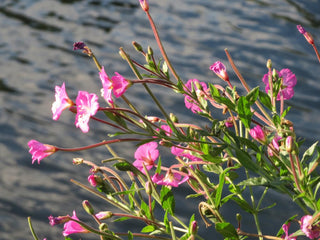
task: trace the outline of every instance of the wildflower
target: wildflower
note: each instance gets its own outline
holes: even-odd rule
[[[65,216],[54,217],[51,215],[47,218],[49,219],[49,223],[52,227],[53,226],[64,223],[68,222],[70,220],[70,216],[69,215]]]
[[[288,136],[286,139],[286,151],[290,153],[291,151],[292,153],[293,142],[293,140],[292,136]]]
[[[86,133],[89,131],[89,127],[88,123],[90,119],[90,117],[95,115],[99,107],[98,98],[96,94],[89,94],[88,92],[84,91],[79,91],[76,101],[77,109],[77,111],[75,123],[76,127],[79,127],[82,131],[82,132]]]
[[[303,35],[308,42],[308,43],[312,45],[314,44],[314,40],[310,33],[307,32],[301,25],[297,25],[297,28],[299,32]]]
[[[94,174],[92,174],[88,176],[88,182],[89,182],[91,186],[95,187],[99,184],[97,182]]]
[[[124,93],[131,83],[118,73],[114,73],[117,74],[110,79],[106,73],[104,69],[104,67],[103,66],[101,70],[99,73],[100,79],[102,83],[103,87],[103,96],[106,101],[110,104],[113,104],[112,93],[113,91],[114,96],[118,98],[119,97]]]
[[[145,12],[148,12],[149,8],[149,5],[148,0],[139,0],[141,7]]]
[[[296,240],[297,237],[292,237],[291,235],[293,234],[289,235],[288,232],[288,230],[290,226],[290,223],[286,223],[288,224],[284,224],[283,223],[282,228],[285,233],[285,234],[286,235],[281,237],[285,240]]]
[[[96,217],[100,220],[102,220],[107,219],[112,217],[113,213],[110,211],[104,211],[100,212],[96,214],[95,213],[95,217]]]
[[[200,82],[196,79],[190,79],[185,85],[190,92],[192,92],[193,88],[196,91],[198,99],[203,96],[200,94],[207,90],[207,87],[205,83],[204,82]],[[185,100],[184,98],[185,104],[185,106],[193,112],[193,113],[202,112],[201,108],[199,107],[199,103],[197,103],[197,101],[191,97],[185,94]],[[201,89],[197,88],[199,87],[203,88]]]
[[[267,140],[266,136],[264,132],[260,126],[258,125],[256,126],[249,131],[249,132],[251,136],[251,137],[258,141],[265,143]]]
[[[320,235],[320,226],[316,225],[313,225],[313,216],[309,215],[306,215],[302,217],[300,221],[300,227],[302,231],[305,235],[311,239],[314,239],[319,237]]]
[[[171,136],[172,134],[172,128],[171,130],[170,126],[166,125],[161,125],[160,128],[165,132],[166,136]],[[160,132],[160,129],[157,129],[155,130]]]
[[[70,99],[69,98],[66,92],[65,87],[65,83],[63,83],[61,87],[57,86],[55,88],[55,102],[53,102],[52,106],[53,120],[57,120],[59,119],[62,112],[66,109],[74,105],[73,101]]]
[[[160,175],[157,173],[152,177],[152,181],[157,184],[159,185],[163,185],[177,187],[181,184],[189,180],[189,176],[187,174],[186,176],[182,178],[182,175],[178,173],[173,173],[170,168],[165,175],[166,176]]]
[[[81,42],[75,42],[73,45],[73,50],[83,50],[83,53],[87,54],[88,56],[92,56],[93,54],[92,52],[84,42],[80,41]]]
[[[202,161],[202,159],[194,155],[194,153],[193,153],[189,150],[183,149],[178,147],[172,146],[171,149],[171,153],[176,156],[186,158],[192,161]]]
[[[211,65],[209,69],[211,70],[219,77],[223,80],[228,82],[229,81],[229,77],[226,71],[226,67],[225,66],[222,62],[218,61],[216,62],[212,65]]]
[[[44,158],[51,155],[52,154],[57,151],[57,148],[54,146],[46,144],[44,144],[35,140],[30,140],[28,143],[28,145],[30,149],[29,151],[32,155],[32,164],[37,160],[38,160],[38,164],[40,164],[40,161]]]
[[[292,73],[291,70],[287,69],[282,69],[278,74],[279,78],[282,79],[280,89],[277,96],[277,100],[281,100],[281,96],[283,96],[283,99],[286,100],[290,99],[293,97],[294,93],[293,87],[297,84],[297,80],[295,74]],[[269,81],[268,78],[269,74],[265,74],[262,80],[266,85],[265,90],[268,94],[269,89],[270,89],[269,85]]]
[[[133,163],[134,166],[144,173],[144,170],[143,165],[145,165],[146,169],[149,170],[154,166],[154,162],[156,161],[159,155],[159,153],[158,148],[157,150],[158,144],[155,142],[149,142],[138,147],[134,155],[136,160]]]
[[[66,222],[64,225],[64,227],[63,236],[67,236],[74,233],[88,233],[91,232],[81,226],[80,224],[74,221],[71,220],[73,219],[79,221],[79,220],[76,215],[76,213],[77,212],[73,211],[73,215],[70,219],[70,221]]]

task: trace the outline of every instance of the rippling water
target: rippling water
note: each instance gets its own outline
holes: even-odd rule
[[[0,239],[31,239],[26,220],[27,216],[31,216],[40,238],[61,239],[61,227],[50,227],[47,222],[47,216],[70,214],[74,208],[81,212],[81,201],[88,198],[85,192],[79,190],[68,181],[71,177],[80,181],[86,181],[89,169],[72,166],[72,158],[80,155],[74,154],[56,154],[42,161],[40,165],[31,165],[31,157],[28,152],[27,142],[32,139],[67,147],[83,146],[106,138],[102,126],[92,124],[90,132],[85,135],[73,126],[73,116],[65,112],[58,122],[52,122],[50,108],[54,98],[53,93],[54,86],[66,82],[69,95],[72,99],[80,89],[95,92],[99,91],[100,83],[95,66],[92,61],[80,53],[72,51],[73,42],[82,40],[88,44],[109,72],[117,71],[125,76],[134,77],[118,55],[118,48],[122,46],[134,55],[130,42],[135,40],[144,45],[150,45],[157,49],[146,19],[135,0],[2,0],[0,6]],[[150,0],[152,13],[171,59],[183,79],[197,78],[202,81],[220,81],[207,69],[216,59],[227,63],[223,48],[228,48],[241,72],[252,86],[261,85],[261,78],[266,71],[265,62],[270,58],[277,69],[289,68],[297,75],[298,81],[295,97],[288,103],[294,107],[288,116],[294,121],[298,135],[305,138],[308,144],[320,137],[319,109],[320,69],[312,49],[296,29],[296,24],[301,24],[314,35],[319,43],[320,17],[319,13],[320,3],[316,0],[295,1],[289,0],[241,0],[237,1],[225,0],[214,1],[168,0],[156,1]],[[295,205],[284,202],[276,211],[267,212],[263,216],[267,234],[273,234],[276,230],[269,222],[275,222],[278,228],[284,220],[280,212],[294,211]],[[183,99],[172,96],[160,97],[167,91],[154,88],[162,102],[187,122],[193,116],[183,108]],[[129,90],[132,98],[146,114],[158,114],[142,89],[135,87]],[[106,158],[104,150],[100,149],[83,153],[84,158],[97,161]],[[190,204],[178,207],[177,212],[189,211],[196,206]],[[245,225],[252,226],[252,220],[245,218]],[[128,157],[133,153],[129,150],[120,154]],[[235,76],[231,74],[234,84],[238,85]],[[100,200],[92,200],[96,205],[101,204]],[[220,239],[210,233],[210,239]],[[277,194],[273,193],[272,197],[278,198]],[[231,210],[223,209],[227,213]]]

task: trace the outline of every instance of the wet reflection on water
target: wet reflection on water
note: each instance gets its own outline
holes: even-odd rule
[[[62,239],[60,227],[50,227],[47,222],[47,216],[70,214],[74,208],[81,212],[81,201],[88,198],[85,192],[70,184],[69,179],[73,178],[85,182],[89,169],[72,166],[71,160],[79,154],[57,154],[42,161],[41,165],[31,165],[31,158],[27,151],[27,141],[34,138],[40,141],[67,147],[83,146],[105,138],[105,132],[102,126],[92,123],[90,132],[86,135],[75,129],[73,115],[64,112],[59,122],[52,122],[50,108],[54,97],[53,92],[54,86],[66,81],[69,97],[74,98],[79,90],[98,92],[100,88],[100,82],[94,63],[81,53],[72,51],[73,42],[83,40],[89,45],[109,72],[117,71],[129,77],[134,77],[118,55],[118,48],[123,45],[133,57],[135,53],[130,44],[134,39],[144,45],[150,45],[157,51],[146,19],[135,0],[108,1],[86,0],[61,1],[47,0],[5,0],[0,3],[0,170],[0,223],[1,239],[23,239],[30,238],[26,223],[26,216],[32,216],[40,237],[51,239]],[[311,48],[297,31],[295,25],[302,24],[319,41],[320,18],[319,14],[320,4],[318,0],[294,1],[274,1],[270,0],[250,1],[212,1],[170,0],[156,1],[150,0],[152,8],[151,12],[157,24],[170,58],[183,79],[197,78],[202,81],[219,81],[208,69],[209,65],[216,60],[226,61],[223,49],[228,48],[241,72],[251,85],[261,84],[261,78],[266,71],[265,63],[270,57],[276,69],[289,68],[297,75],[298,81],[295,98],[288,103],[294,106],[289,116],[295,123],[298,135],[307,138],[308,144],[320,136],[319,131],[319,67]],[[191,121],[192,114],[184,109],[183,100],[161,88],[154,89],[161,101],[186,121]],[[159,114],[142,89],[135,87],[128,93],[145,114],[155,115]],[[279,213],[293,210],[295,206],[291,204],[286,204],[275,211],[263,214],[264,221],[278,221],[279,226],[284,220]],[[98,162],[108,157],[103,149],[82,153],[85,158]],[[178,206],[177,212],[183,212],[194,207],[194,202],[184,206]],[[132,145],[128,145],[122,154],[130,160]],[[277,230],[267,224],[266,232],[272,234]],[[91,200],[94,204],[101,205],[101,200]],[[235,76],[230,73],[235,85],[238,85]],[[183,191],[179,191],[179,200],[183,195]],[[245,218],[249,225],[252,220]],[[272,197],[277,198],[277,194],[273,193]],[[126,226],[120,231],[126,231]],[[191,211],[185,216],[189,217]],[[160,96],[166,93],[166,97]]]

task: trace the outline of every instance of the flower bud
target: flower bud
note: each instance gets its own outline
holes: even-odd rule
[[[52,215],[48,217],[49,221],[49,224],[52,226],[54,226],[58,224],[62,224],[67,222],[70,221],[70,217],[69,215],[65,216],[63,216],[53,217]]]
[[[170,120],[174,123],[178,123],[179,121],[176,115],[172,113],[170,113]]]
[[[141,45],[135,41],[132,42],[132,43],[135,49],[139,52],[143,52],[143,49]]]
[[[95,175],[93,174],[91,175],[89,175],[88,178],[88,182],[89,182],[91,186],[96,187],[98,184],[95,178]]]
[[[265,143],[267,140],[266,136],[264,132],[260,126],[258,125],[256,126],[249,131],[249,133],[251,136],[253,138],[258,141]]]
[[[104,211],[100,212],[94,215],[100,220],[103,220],[111,218],[113,215],[114,214],[110,211]]]
[[[145,12],[148,12],[149,10],[149,5],[148,0],[139,0],[141,7]]]
[[[153,54],[153,50],[149,45],[148,47],[148,51],[147,51],[149,55],[150,53],[151,57]]]
[[[92,215],[94,214],[94,210],[92,206],[89,202],[88,200],[84,200],[82,203],[82,205],[84,209],[88,214]]]
[[[267,64],[268,65],[266,65],[268,69],[271,69],[272,67],[272,63],[271,59],[268,59]]]
[[[308,42],[308,43],[312,45],[314,44],[314,40],[310,33],[305,30],[301,25],[297,25],[297,28],[299,32],[303,35]]]
[[[99,226],[99,230],[103,232],[105,232],[109,230],[108,225],[105,223],[101,223]]]
[[[192,235],[196,235],[198,230],[198,225],[196,221],[193,221],[191,224],[191,233]]]
[[[152,194],[152,190],[151,183],[148,181],[147,180],[145,187],[146,192],[149,196],[150,195]]]
[[[84,159],[82,158],[73,158],[73,164],[75,165],[79,165],[83,163]]]
[[[292,148],[293,142],[292,136],[288,136],[286,140],[286,150],[288,153],[292,152]]]

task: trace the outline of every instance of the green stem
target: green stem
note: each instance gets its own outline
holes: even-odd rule
[[[36,234],[32,225],[31,218],[31,217],[26,218],[28,219],[28,222],[29,228],[31,232],[34,239],[34,240],[38,240],[38,238]]]

